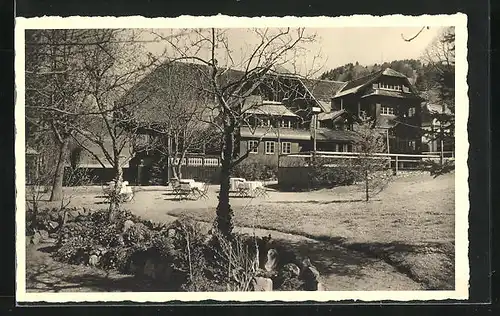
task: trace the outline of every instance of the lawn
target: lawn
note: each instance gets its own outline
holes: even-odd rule
[[[363,192],[359,186],[349,186],[311,192],[286,192],[270,191],[268,197],[251,199],[243,198],[231,198],[231,204],[234,210],[234,224],[240,227],[254,227],[270,230],[260,232],[266,234],[271,233],[274,237],[285,241],[303,255],[311,258],[322,274],[328,274],[334,289],[343,290],[374,290],[388,289],[392,290],[431,289],[454,289],[454,173],[435,178],[422,174],[398,178],[385,190],[369,202],[363,202]],[[213,223],[217,201],[217,186],[212,186],[208,200],[176,201],[166,187],[135,187],[135,199],[123,206],[143,218],[166,223],[174,220],[181,215],[187,215],[204,222]],[[96,209],[104,207],[101,187],[64,188],[72,205]],[[52,203],[42,202],[47,206],[59,206]]]
[[[359,193],[360,199],[362,195],[357,186],[315,192],[307,197],[307,193],[300,193],[305,199],[292,201],[271,199],[267,202],[234,207],[234,221],[237,226],[256,227],[301,235],[326,242],[338,243],[350,249],[361,251],[373,257],[381,258],[429,289],[450,289],[454,287],[454,173],[435,178],[425,175],[421,175],[398,179],[370,202],[352,202],[352,197]],[[201,221],[212,222],[216,213],[210,208],[202,209],[174,209],[167,213],[174,216],[189,215]],[[332,199],[313,200],[314,195],[330,195]]]

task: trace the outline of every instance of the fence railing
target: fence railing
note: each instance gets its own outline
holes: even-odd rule
[[[368,155],[358,152],[339,152],[317,151],[315,152],[307,152],[287,154],[281,154],[280,157],[291,157],[312,159],[313,157],[318,158],[347,159],[357,159],[361,158],[374,159],[387,160],[389,167],[394,169],[397,174],[397,170],[412,169],[416,169],[421,162],[425,160],[437,160],[441,158],[441,155],[433,154],[429,152],[418,154],[385,153],[375,153]],[[444,160],[454,160],[454,155],[451,157],[443,157]]]
[[[188,157],[182,158],[182,162],[181,158],[176,158],[172,157],[174,158],[170,158],[170,163],[177,166],[181,160],[181,167],[182,166],[220,166],[220,160],[219,158],[209,157]]]

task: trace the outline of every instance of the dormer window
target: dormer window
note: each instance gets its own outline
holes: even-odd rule
[[[270,119],[259,119],[258,122],[258,127],[270,127],[271,125],[271,123]]]
[[[282,119],[280,122],[280,127],[283,128],[291,128],[291,120],[286,119]]]
[[[402,91],[403,89],[401,85],[395,85],[384,83],[380,83],[380,89],[390,90],[397,91]]]

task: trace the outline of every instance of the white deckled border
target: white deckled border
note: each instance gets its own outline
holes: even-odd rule
[[[467,59],[467,18],[465,14],[458,13],[453,15],[439,15],[407,16],[400,15],[382,16],[357,15],[332,18],[328,17],[261,17],[255,18],[222,16],[200,17],[182,16],[175,18],[113,17],[56,17],[16,18],[15,35],[15,74],[16,94],[15,117],[16,133],[15,137],[16,181],[16,296],[17,302],[45,302],[49,303],[70,302],[118,302],[122,301],[145,302],[190,301],[210,300],[227,301],[316,301],[320,302],[350,300],[370,301],[389,300],[400,301],[423,300],[467,299],[469,294],[468,225],[469,199],[467,158],[469,145],[467,131],[468,111],[469,107],[467,77],[468,66]],[[316,28],[339,27],[419,27],[424,26],[455,26],[456,46],[456,117],[455,226],[455,291],[341,291],[319,292],[247,292],[243,293],[227,292],[213,293],[209,292],[121,293],[26,293],[25,286],[25,155],[24,60],[24,33],[25,29],[88,28],[174,28],[194,28],[209,27],[232,28],[264,27],[303,27]]]

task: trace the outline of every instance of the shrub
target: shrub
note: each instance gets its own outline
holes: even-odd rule
[[[304,281],[300,279],[297,275],[295,275],[290,271],[282,270],[278,276],[274,281],[274,288],[278,290],[285,291],[299,291],[304,290]]]
[[[342,161],[328,160],[322,159],[318,159],[309,166],[309,184],[310,188],[329,188],[337,186],[350,185],[354,184],[356,182],[361,180],[359,171],[356,165]]]
[[[52,232],[56,229],[51,224],[56,221],[58,227],[62,215],[62,211],[58,208],[38,209],[36,211],[30,208],[26,212],[26,219],[25,223],[26,227],[26,235],[32,235],[35,231],[44,230]]]
[[[444,160],[442,166],[439,161],[431,160],[426,160],[422,162],[423,168],[423,169],[429,171],[431,176],[437,177],[437,176],[445,174],[451,172],[455,170],[455,165],[453,160]]]
[[[107,250],[102,256],[99,262],[102,269],[109,270],[114,269],[119,271],[123,273],[127,273],[129,269],[128,270],[130,258],[132,254],[135,249],[129,247],[121,246],[117,246]]]
[[[168,162],[166,158],[160,158],[160,159],[152,163],[150,170],[150,183],[153,185],[164,185],[168,182],[167,171],[168,166],[167,162]]]
[[[261,158],[247,158],[237,165],[233,170],[233,176],[242,178],[253,181],[258,180],[273,180],[277,179],[278,172],[277,161],[269,159]]]
[[[64,241],[55,253],[54,256],[59,261],[68,263],[79,264],[84,263],[88,261],[88,257],[91,252],[97,250],[98,247],[92,238],[85,235],[81,235],[79,236],[75,236]]]

